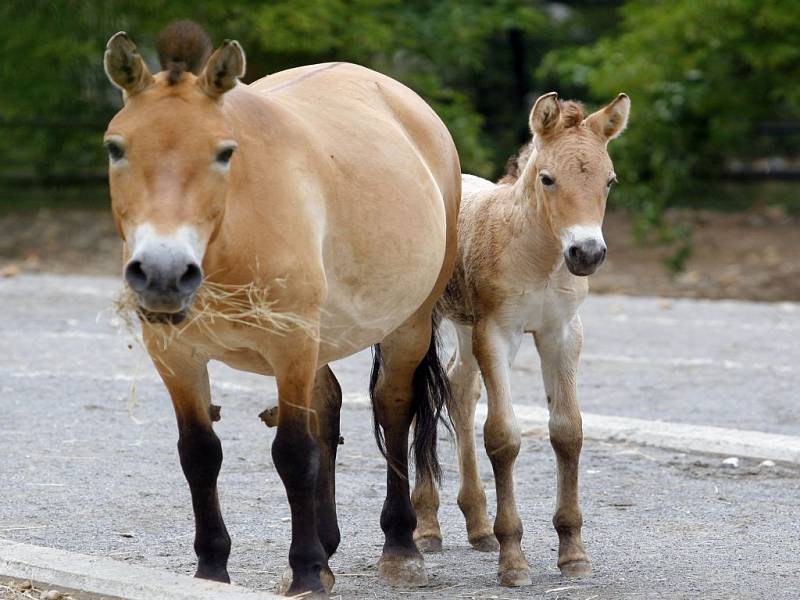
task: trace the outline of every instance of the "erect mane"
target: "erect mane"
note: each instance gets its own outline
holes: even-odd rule
[[[586,117],[585,110],[583,104],[577,101],[567,100],[569,101],[559,101],[560,109],[560,120],[564,128],[570,128],[579,126]]]
[[[513,155],[507,160],[504,175],[498,180],[497,184],[511,184],[518,180],[522,173],[534,149],[534,143],[531,141],[521,147],[518,153]]]
[[[497,184],[512,184],[520,177],[535,147],[532,140],[520,148],[517,154],[513,155],[507,160],[504,175],[498,180]],[[560,112],[560,124],[565,129],[577,127],[581,124],[586,117],[585,108],[581,102],[569,100],[559,100]]]
[[[212,49],[211,40],[202,27],[191,21],[177,21],[167,26],[159,35],[157,43],[157,48],[161,69],[168,72],[168,81],[171,86],[179,81],[182,75],[186,70],[198,76],[210,56]]]

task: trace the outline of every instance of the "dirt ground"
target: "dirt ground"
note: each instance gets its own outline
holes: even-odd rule
[[[630,217],[622,213],[609,213],[603,230],[609,249],[607,262],[591,280],[592,292],[636,295],[768,301],[800,301],[800,217],[787,215],[780,210],[768,210],[731,214],[700,211],[681,216],[691,223],[693,232],[693,251],[682,274],[671,275],[663,263],[672,251],[668,248],[637,244],[633,238]],[[114,275],[120,272],[120,245],[109,213],[102,210],[41,209],[0,214],[0,274],[9,276],[22,272],[43,272]]]

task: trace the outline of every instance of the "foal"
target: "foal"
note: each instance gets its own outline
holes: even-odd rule
[[[538,98],[528,120],[534,139],[509,166],[509,173],[497,184],[469,175],[462,176],[462,201],[458,225],[458,252],[455,272],[438,307],[442,314],[454,323],[458,346],[448,371],[453,393],[449,408],[457,435],[461,481],[458,503],[465,517],[469,542],[480,551],[500,550],[498,580],[505,587],[531,584],[528,564],[521,548],[522,526],[514,497],[513,467],[521,445],[520,430],[513,411],[510,386],[511,366],[524,333],[532,333],[539,353],[550,418],[548,430],[557,461],[557,506],[553,521],[559,540],[558,566],[565,576],[585,574],[592,570],[581,537],[582,517],[578,501],[578,464],[582,441],[581,417],[576,397],[576,373],[582,342],[582,326],[577,311],[588,290],[587,278],[604,260],[606,248],[601,229],[608,193],[616,178],[606,146],[625,129],[630,107],[629,98],[623,93],[599,111],[585,118],[581,104],[560,101],[554,92]],[[483,377],[488,397],[488,415],[484,428],[485,446],[494,471],[497,495],[497,514],[492,531],[487,514],[486,499],[478,474],[474,434],[475,407],[480,395],[479,372]],[[419,522],[415,537],[420,548],[430,551],[441,547],[441,532],[437,518],[438,494],[433,484],[419,481],[413,494]]]

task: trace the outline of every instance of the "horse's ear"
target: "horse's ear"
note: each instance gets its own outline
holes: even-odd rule
[[[583,123],[604,140],[608,141],[617,137],[623,132],[627,125],[629,116],[631,103],[629,98],[625,93],[620,93],[611,103],[587,117]]]
[[[239,78],[243,77],[245,73],[246,63],[244,52],[239,43],[234,40],[225,40],[221,46],[212,54],[198,80],[198,84],[204,92],[213,98],[218,98],[235,86]]]
[[[560,120],[560,106],[557,92],[551,92],[541,96],[536,100],[529,117],[529,125],[532,134],[545,138],[554,132]]]
[[[134,95],[149,86],[155,80],[138,51],[136,46],[125,32],[118,32],[108,40],[104,57],[104,67],[109,80],[118,87],[128,96]]]

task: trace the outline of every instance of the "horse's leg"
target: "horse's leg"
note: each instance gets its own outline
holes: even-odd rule
[[[414,531],[414,540],[419,550],[424,553],[442,552],[442,535],[440,525],[438,520],[439,496],[436,483],[429,478],[421,479],[416,477],[412,497],[412,504],[417,517],[417,525]]]
[[[523,529],[517,508],[514,493],[514,465],[521,446],[521,432],[514,413],[511,400],[510,379],[511,363],[519,345],[520,335],[504,330],[498,323],[487,319],[476,324],[473,335],[473,344],[476,358],[481,370],[487,391],[488,401],[488,413],[484,428],[485,447],[494,471],[497,496],[497,513],[494,525],[494,532],[500,546],[498,578],[501,585],[513,587],[531,584],[529,567],[521,547]]]
[[[312,407],[315,412],[312,421],[312,432],[319,446],[320,456],[320,463],[316,486],[316,512],[318,536],[328,559],[333,555],[338,547],[340,539],[335,499],[335,463],[340,437],[340,412],[342,401],[341,387],[329,366],[324,366],[317,373],[312,394]],[[335,578],[326,559],[321,571],[321,582],[329,594],[335,582]],[[291,585],[293,577],[292,569],[287,567],[281,585],[281,591],[286,593]]]
[[[456,354],[448,372],[452,390],[450,413],[454,426],[457,440],[461,480],[458,498],[458,504],[465,518],[469,543],[476,549],[482,551],[498,551],[499,545],[491,527],[487,511],[487,500],[479,474],[475,438],[475,410],[481,391],[479,366],[473,354],[472,329],[456,326],[458,344]]]
[[[195,520],[195,535],[194,548],[199,561],[195,577],[225,582],[230,581],[227,569],[227,562],[230,551],[231,541],[222,518],[217,491],[217,478],[222,464],[222,450],[220,441],[213,430],[212,422],[219,418],[218,413],[212,410],[208,376],[205,362],[199,363],[180,357],[158,357],[154,361],[170,394],[177,419],[179,433],[178,448],[181,465],[190,489]]]
[[[292,536],[289,554],[289,564],[292,570],[293,580],[287,592],[291,596],[307,592],[317,597],[328,597],[320,580],[320,573],[327,560],[326,552],[320,540],[318,530],[316,490],[321,460],[321,451],[314,434],[316,423],[315,414],[311,407],[312,393],[317,371],[318,342],[303,334],[295,336],[269,356],[276,375],[278,390],[278,420],[277,431],[272,447],[272,456],[276,469],[284,484],[290,506],[292,522]]]
[[[415,415],[415,403],[425,401],[415,397],[415,378],[431,343],[431,320],[427,315],[424,319],[414,319],[386,337],[379,346],[377,356],[372,389],[373,407],[377,424],[383,431],[387,461],[387,492],[380,520],[385,539],[382,556],[379,562],[379,575],[384,582],[393,586],[420,586],[428,583],[424,560],[413,539],[413,534],[417,521],[409,493],[408,466],[408,442],[409,430]]]
[[[559,537],[559,551],[558,564],[563,576],[583,575],[591,572],[591,564],[581,538],[582,517],[578,496],[579,459],[582,445],[582,422],[576,395],[576,374],[583,338],[582,327],[579,317],[575,317],[565,330],[560,326],[550,330],[539,331],[534,336],[541,359],[542,371],[549,409],[549,432],[557,463],[557,508],[552,521]]]
[[[474,548],[481,551],[497,551],[499,547],[488,519],[486,498],[478,471],[474,432],[475,408],[480,396],[479,368],[472,353],[471,328],[456,325],[458,341],[456,351],[448,369],[448,377],[451,387],[451,397],[448,410],[454,425],[458,448],[461,483],[458,498],[459,507],[465,516],[468,538]],[[439,504],[438,489],[431,480],[417,479],[412,498],[419,522],[414,536],[418,546],[423,552],[440,551],[442,537],[437,515]]]

